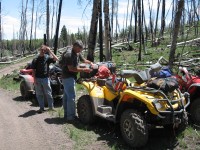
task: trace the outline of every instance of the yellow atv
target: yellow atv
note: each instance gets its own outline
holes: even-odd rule
[[[142,147],[147,143],[148,139],[148,129],[147,125],[162,126],[173,126],[179,128],[183,126],[187,125],[187,115],[185,111],[190,102],[189,95],[186,93],[182,95],[178,88],[166,95],[162,90],[147,87],[145,83],[148,79],[146,74],[146,80],[144,77],[146,71],[140,72],[129,70],[123,70],[120,74],[120,78],[104,79],[80,79],[79,82],[81,84],[88,90],[88,94],[80,97],[77,104],[77,108],[78,114],[80,121],[85,124],[89,124],[94,122],[97,116],[116,123],[120,123],[120,127],[122,136],[126,143],[133,147]],[[134,83],[130,83],[127,78],[131,78],[129,77],[134,77],[135,81]]]

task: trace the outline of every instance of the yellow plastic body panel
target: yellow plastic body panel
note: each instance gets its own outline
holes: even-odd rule
[[[103,99],[104,97],[104,89],[103,88],[96,85],[96,83],[90,82],[82,82],[82,85],[84,85],[88,91],[88,92],[90,96],[95,98],[99,98]]]
[[[155,98],[156,97],[152,96],[148,93],[149,94],[139,91],[135,91],[128,89],[126,90],[122,93],[121,94],[120,102],[122,101],[131,103],[132,102],[135,100],[133,99],[138,100],[144,103],[150,111],[152,113],[156,115],[158,114],[158,113],[154,107],[152,103],[152,102]]]
[[[106,86],[103,86],[104,92],[104,96],[106,100],[111,101],[115,99],[119,94],[120,93],[116,92],[115,93],[110,91]]]

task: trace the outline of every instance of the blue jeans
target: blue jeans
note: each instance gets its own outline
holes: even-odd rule
[[[73,78],[66,78],[62,80],[62,81],[64,88],[63,102],[64,114],[64,118],[66,118],[68,120],[73,120],[75,118],[76,114],[75,99],[76,95],[75,90],[75,79]]]
[[[44,109],[44,99],[46,98],[48,102],[48,106],[49,108],[53,108],[53,103],[52,90],[50,85],[50,81],[49,78],[36,78],[35,91],[36,89],[36,97],[38,101],[39,105],[40,108],[43,109]]]

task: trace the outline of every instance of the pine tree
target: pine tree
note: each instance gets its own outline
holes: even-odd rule
[[[67,37],[67,30],[65,25],[64,25],[61,30],[60,38],[62,42],[63,46],[62,44],[63,47],[67,46],[68,43],[67,40],[68,42]]]

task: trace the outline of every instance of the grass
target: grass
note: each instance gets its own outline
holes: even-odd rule
[[[0,80],[0,87],[7,90],[14,92],[20,91],[19,90],[20,82],[14,81],[13,78],[18,76],[17,70],[13,72],[14,73],[9,75],[3,76]]]
[[[179,143],[179,147],[182,149],[195,149],[199,150],[200,148],[200,130],[197,129],[193,127],[189,126],[178,138]]]

